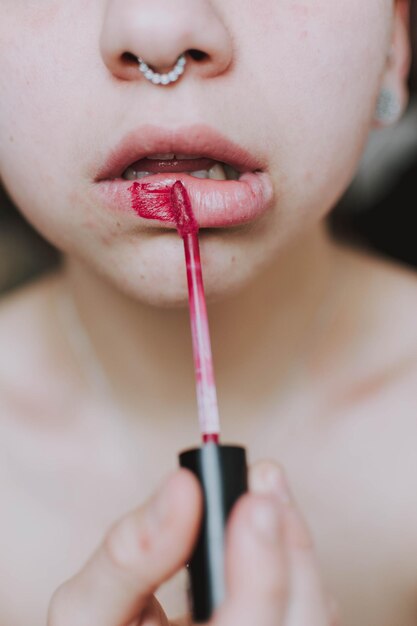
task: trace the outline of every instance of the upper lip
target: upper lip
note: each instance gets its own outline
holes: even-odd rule
[[[130,132],[113,148],[98,171],[95,180],[97,182],[110,179],[120,178],[125,170],[135,162],[154,154],[169,153],[196,155],[227,163],[240,172],[262,170],[266,167],[265,161],[261,156],[251,153],[219,132],[206,125],[195,125],[178,128],[174,130],[152,125],[144,125]]]

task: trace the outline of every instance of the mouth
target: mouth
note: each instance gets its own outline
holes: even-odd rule
[[[165,174],[186,173],[195,178],[223,181],[228,180],[239,180],[242,173],[230,164],[202,156],[182,154],[166,153],[150,155],[146,158],[137,161],[126,169],[122,175],[123,179],[132,181],[150,177],[155,174]]]
[[[273,194],[272,182],[266,170],[266,160],[260,155],[253,154],[207,126],[192,126],[169,131],[153,126],[143,126],[124,138],[107,159],[95,178],[100,195],[106,206],[115,211],[125,210],[133,213],[129,190],[132,180],[157,186],[170,185],[179,180],[184,184],[190,196],[196,218],[201,228],[214,228],[231,226],[253,221],[267,211],[272,204]],[[159,228],[168,225],[156,223]]]

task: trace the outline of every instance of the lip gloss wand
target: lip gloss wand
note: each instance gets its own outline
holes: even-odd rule
[[[183,240],[186,266],[193,351],[195,370],[199,421],[204,443],[210,442],[219,443],[220,425],[210,339],[207,312],[202,274],[198,235],[198,225],[193,214],[189,198],[184,187],[178,180],[171,189],[171,205],[178,231]]]
[[[186,189],[178,180],[171,188],[171,206],[178,232],[183,239],[188,287],[190,316],[199,418],[203,443],[202,447],[180,453],[180,464],[193,472],[201,483],[204,496],[204,510],[202,526],[195,551],[189,564],[190,582],[193,616],[194,622],[204,622],[210,619],[213,612],[223,601],[225,593],[224,558],[224,537],[227,518],[238,497],[247,490],[247,474],[245,450],[241,447],[220,445],[220,424],[215,383],[207,312],[201,265],[197,224]]]
[[[181,466],[193,472],[201,484],[204,498],[204,507],[202,524],[196,546],[188,566],[190,585],[190,597],[194,622],[207,622],[225,597],[224,548],[225,528],[228,516],[237,499],[247,490],[247,469],[245,449],[239,446],[220,445],[220,426],[205,295],[204,291],[198,234],[198,227],[187,192],[181,181],[177,181],[171,186],[135,182],[130,189],[132,198],[132,207],[137,214],[148,219],[156,219],[175,223],[184,245],[195,373],[199,420],[202,436],[202,447],[182,452],[179,457]]]

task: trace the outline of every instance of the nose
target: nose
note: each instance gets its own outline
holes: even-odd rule
[[[111,73],[116,77],[127,80],[144,80],[138,69],[137,57],[140,57],[157,72],[166,72],[172,68],[181,54],[187,54],[187,77],[192,72],[201,77],[214,77],[226,71],[232,61],[232,40],[227,28],[209,0],[129,0],[108,0],[100,41],[101,54],[104,62]]]

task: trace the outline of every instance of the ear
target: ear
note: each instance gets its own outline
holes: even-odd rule
[[[410,24],[410,0],[395,0],[394,18],[392,40],[392,52],[393,56],[392,63],[392,68],[397,79],[404,88],[409,74],[411,62]]]
[[[381,83],[381,93],[384,99],[391,98],[392,119],[387,118],[386,123],[377,116],[375,120],[375,125],[379,127],[392,124],[399,119],[407,106],[409,94],[408,91],[407,79],[409,74],[411,61],[411,49],[409,32],[410,24],[410,0],[394,0],[393,19],[392,26],[391,45]]]

